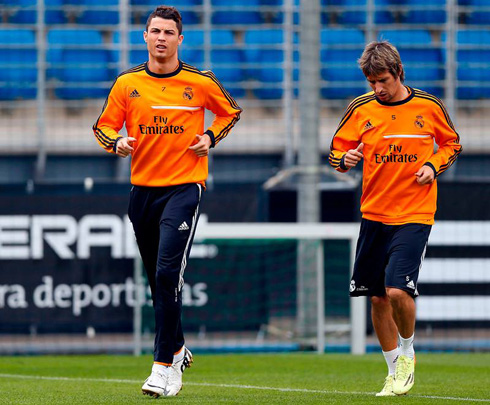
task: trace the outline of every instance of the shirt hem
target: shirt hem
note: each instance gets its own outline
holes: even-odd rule
[[[166,183],[157,184],[139,183],[131,181],[131,185],[139,187],[152,188],[161,188],[170,187],[188,184],[199,184],[203,186],[205,189],[205,180],[201,180],[197,181],[186,181],[184,182]]]
[[[378,222],[389,225],[401,225],[411,223],[416,223],[430,225],[434,225],[434,216],[425,216],[395,217],[390,217],[375,215],[367,214],[363,213],[362,217],[365,219]]]

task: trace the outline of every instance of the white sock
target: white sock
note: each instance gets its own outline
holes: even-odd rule
[[[158,364],[154,363],[152,367],[152,372],[158,371],[160,373],[165,373],[168,368],[169,367],[162,364]]]
[[[173,361],[173,363],[175,363],[183,359],[184,358],[185,350],[185,346],[183,346],[181,350],[176,354],[174,354]]]
[[[413,343],[414,339],[414,334],[410,337],[405,339],[399,335],[400,345],[400,355],[406,356],[412,359],[414,359],[415,354],[414,353]]]
[[[399,354],[399,350],[398,347],[388,352],[382,351],[383,354],[388,367],[388,375],[395,375],[396,363]]]

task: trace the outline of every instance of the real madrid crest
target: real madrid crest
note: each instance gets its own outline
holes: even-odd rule
[[[191,87],[186,87],[184,90],[183,94],[183,98],[189,100],[191,100],[192,99],[194,95]]]
[[[417,117],[416,115],[416,120],[414,122],[415,127],[419,128],[420,129],[424,127],[425,123],[423,119],[423,116],[419,115]]]

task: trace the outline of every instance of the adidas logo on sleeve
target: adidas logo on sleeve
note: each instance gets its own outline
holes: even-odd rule
[[[184,221],[179,227],[178,230],[180,231],[184,231],[189,230],[189,228],[188,224]]]
[[[370,121],[369,119],[368,121],[365,125],[364,127],[364,131],[366,131],[374,128],[374,127]]]
[[[132,91],[129,96],[131,98],[140,97],[140,94],[139,93],[136,89]]]

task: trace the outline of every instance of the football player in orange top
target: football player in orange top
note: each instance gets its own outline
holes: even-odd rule
[[[177,395],[182,388],[182,373],[192,362],[192,354],[185,346],[181,321],[183,277],[199,215],[199,205],[208,172],[208,150],[216,146],[229,132],[239,119],[241,109],[211,71],[202,71],[181,61],[178,56],[178,50],[183,40],[181,15],[176,8],[159,5],[149,16],[143,36],[148,48],[148,61],[124,72],[117,77],[99,117],[93,127],[94,133],[101,147],[121,157],[131,156],[131,182],[133,186],[130,194],[129,217],[133,225],[139,250],[148,276],[154,306],[156,331],[152,371],[142,388],[143,393],[155,397]],[[204,131],[204,109],[212,111],[216,117],[211,126]],[[118,134],[125,123],[128,137]]]
[[[437,177],[450,167],[462,150],[457,133],[442,102],[428,93],[404,85],[404,69],[397,49],[387,41],[369,43],[358,62],[369,83],[372,91],[357,98],[349,105],[333,137],[329,161],[337,171],[346,172],[363,160],[363,176],[361,206],[362,220],[350,290],[350,296],[371,296],[373,324],[388,366],[388,372],[383,389],[376,395],[383,396],[403,395],[413,387],[415,358],[413,344],[415,325],[415,298],[418,294],[417,282],[436,209],[437,189]],[[434,143],[439,147],[434,154]]]

